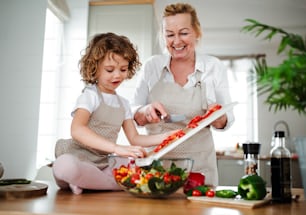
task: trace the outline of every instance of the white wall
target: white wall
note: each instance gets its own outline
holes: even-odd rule
[[[0,72],[1,76],[0,83],[1,107],[0,116],[0,160],[3,164],[5,169],[4,177],[30,177],[34,175],[35,169],[36,149],[38,121],[42,59],[44,34],[45,16],[47,3],[44,1],[28,0],[26,5],[23,1],[13,0],[0,2],[0,27],[1,31],[0,38],[0,63],[1,67]]]

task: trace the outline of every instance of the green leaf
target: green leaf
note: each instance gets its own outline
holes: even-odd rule
[[[264,24],[252,19],[246,19],[247,25],[242,28],[242,32],[248,32],[253,34],[257,37],[265,33],[266,33],[265,40],[270,40],[278,35],[281,39],[277,50],[277,54],[284,53],[286,54],[286,58],[279,65],[272,67],[267,65],[265,58],[256,59],[250,80],[250,84],[257,84],[258,95],[268,94],[265,103],[269,104],[269,109],[276,111],[285,110],[291,108],[301,114],[306,115],[306,43],[306,39],[297,34],[289,33],[280,28]]]

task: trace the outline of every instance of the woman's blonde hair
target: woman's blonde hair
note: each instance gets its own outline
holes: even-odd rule
[[[130,79],[134,76],[141,65],[137,51],[136,47],[133,45],[127,37],[118,35],[113,33],[104,33],[95,35],[86,48],[84,54],[81,58],[79,62],[80,69],[80,73],[83,81],[87,84],[95,84],[97,81],[97,73],[99,64],[107,55],[112,54],[116,54],[124,58],[129,63],[128,68],[128,74],[127,78]]]
[[[202,36],[202,32],[201,27],[197,14],[196,10],[190,4],[184,3],[177,3],[175,4],[170,4],[166,6],[163,13],[163,17],[173,16],[177,14],[190,14],[191,16],[191,24],[194,30],[200,39]]]

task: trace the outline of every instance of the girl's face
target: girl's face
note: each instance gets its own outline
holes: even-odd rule
[[[128,74],[128,68],[129,62],[126,60],[121,56],[113,53],[108,53],[105,58],[99,62],[98,71],[98,82],[97,84],[100,90],[105,93],[115,94],[115,89],[127,78]]]
[[[185,59],[194,58],[195,48],[198,36],[194,30],[191,23],[191,14],[176,14],[176,15],[163,18],[163,33],[167,48],[172,58],[177,59]]]

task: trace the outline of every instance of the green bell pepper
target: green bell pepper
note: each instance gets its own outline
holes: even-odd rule
[[[246,200],[260,200],[264,199],[267,193],[266,188],[266,182],[260,176],[253,174],[255,175],[246,175],[241,178],[238,187],[238,192],[241,197]]]

